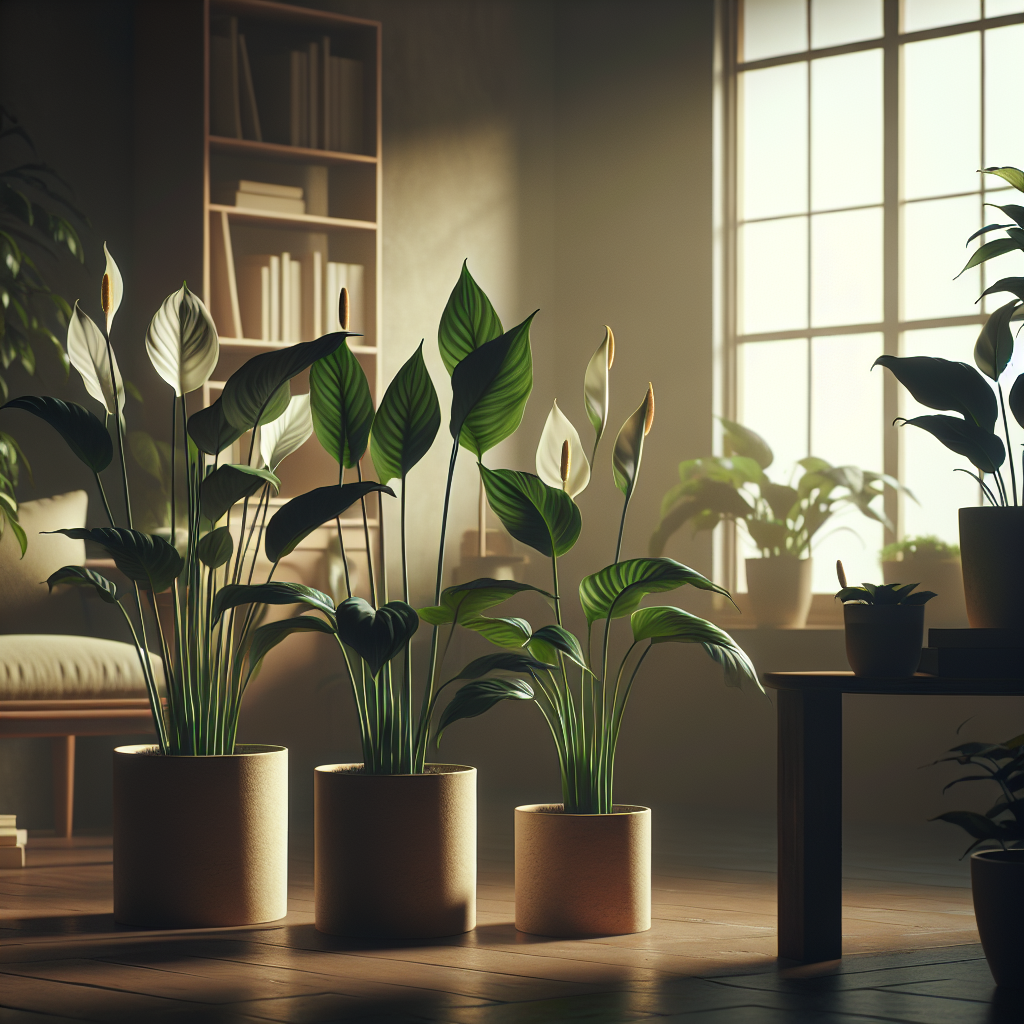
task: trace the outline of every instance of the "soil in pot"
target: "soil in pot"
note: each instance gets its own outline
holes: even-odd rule
[[[651,809],[634,805],[615,805],[612,814],[566,814],[561,803],[518,806],[515,811],[515,851],[516,929],[527,933],[566,938],[636,933],[651,928]]]
[[[282,747],[238,743],[232,756],[165,756],[153,745],[125,746],[114,750],[113,788],[114,917],[119,923],[150,928],[191,928],[257,924],[282,918],[287,913],[288,751]]]
[[[959,509],[961,558],[967,614],[971,628],[1024,628],[1024,588],[1020,585],[1024,574],[1024,507],[1003,507],[986,506]]]
[[[1024,906],[1024,849],[978,851],[971,856],[972,891],[977,924],[986,958],[996,984],[1002,987],[1024,988],[1024,926],[1021,919]]]
[[[867,677],[906,677],[914,674],[920,661],[924,629],[924,605],[872,605],[849,603],[843,605],[847,659],[855,675]]]
[[[745,563],[750,611],[757,626],[775,628],[804,628],[812,602],[811,580],[812,574],[812,560],[787,557],[746,559]]]
[[[364,775],[361,764],[335,764],[315,768],[315,922],[317,930],[334,935],[369,938],[431,938],[464,933],[475,927],[476,889],[476,768],[459,765],[428,764],[423,775]]]

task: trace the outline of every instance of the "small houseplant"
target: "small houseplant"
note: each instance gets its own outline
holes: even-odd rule
[[[623,527],[640,468],[645,438],[655,417],[652,388],[619,431],[612,454],[613,483],[622,494],[622,509],[613,562],[579,582],[579,596],[588,631],[584,643],[567,628],[558,562],[579,539],[583,519],[574,499],[591,480],[590,466],[577,431],[555,404],[548,417],[537,453],[537,474],[479,466],[489,505],[512,536],[551,560],[551,590],[537,595],[553,607],[555,621],[536,627],[523,618],[484,615],[524,585],[501,587],[496,580],[447,588],[434,607],[419,610],[422,618],[433,623],[473,630],[509,652],[479,658],[479,663],[516,674],[516,678],[473,679],[460,687],[439,718],[436,741],[454,721],[481,714],[502,698],[534,700],[551,731],[560,764],[562,803],[516,808],[516,927],[530,933],[567,936],[636,932],[650,928],[650,808],[614,802],[613,787],[615,755],[625,709],[643,661],[656,643],[696,643],[725,668],[727,682],[758,681],[747,655],[717,626],[674,606],[638,607],[643,598],[689,585],[728,597],[728,593],[689,567],[665,557],[622,558]],[[611,332],[590,361],[584,391],[587,413],[595,429],[595,454],[607,423]],[[630,616],[631,641],[623,657],[614,656],[612,637],[615,620]],[[446,688],[466,676],[447,674]]]
[[[150,323],[145,346],[157,374],[171,389],[171,446],[184,449],[183,476],[172,491],[172,522],[183,524],[183,552],[160,537],[135,529],[125,462],[124,390],[110,330],[122,298],[122,277],[109,252],[101,290],[103,330],[76,304],[68,330],[68,356],[92,398],[102,405],[104,420],[77,403],[36,396],[17,397],[2,408],[28,412],[54,427],[94,476],[109,526],[58,531],[100,545],[130,583],[126,590],[94,570],[74,565],[53,572],[47,584],[85,587],[119,610],[138,653],[150,700],[157,746],[119,747],[114,756],[114,864],[115,918],[125,924],[178,927],[247,924],[279,918],[286,913],[287,804],[287,751],[281,747],[235,744],[239,713],[246,684],[279,633],[276,624],[258,625],[267,604],[296,602],[308,589],[279,581],[252,601],[242,581],[251,580],[263,531],[287,535],[302,528],[286,505],[267,525],[269,499],[279,482],[272,469],[252,466],[257,426],[262,425],[264,447],[273,465],[312,433],[301,424],[302,399],[289,398],[289,379],[344,342],[343,333],[259,355],[234,372],[215,404],[188,414],[188,397],[211,377],[219,358],[219,337],[204,304],[185,285],[166,299]],[[223,455],[248,432],[248,458],[232,465]],[[158,604],[169,590],[171,628],[166,629]],[[350,503],[374,483],[343,493]]]
[[[989,782],[997,786],[998,794],[994,805],[984,815],[969,811],[949,811],[930,819],[945,821],[964,829],[973,841],[963,855],[971,854],[971,878],[976,920],[987,961],[998,986],[1024,987],[1021,969],[1024,958],[1024,933],[1020,926],[1020,909],[1024,902],[1024,733],[1001,743],[967,742],[952,748],[947,756],[933,763],[955,762],[983,773],[964,776],[948,784],[943,791],[966,781]]]
[[[843,605],[847,659],[855,675],[867,677],[904,677],[913,675],[917,669],[923,644],[924,606],[937,595],[931,592],[916,590],[918,583],[877,585],[865,583],[860,587],[848,587],[842,562],[838,560],[836,568],[841,589],[835,596]]]
[[[918,403],[945,414],[916,416],[899,422],[926,430],[947,448],[969,460],[974,470],[958,469],[976,478],[989,505],[959,509],[964,588],[968,618],[972,627],[1021,628],[1024,624],[1024,595],[1018,583],[1024,571],[1024,507],[1021,503],[1024,477],[1018,482],[1010,440],[1007,410],[1024,427],[1024,374],[1018,375],[1006,394],[1003,379],[1014,352],[1013,323],[1024,315],[1024,277],[1007,277],[989,286],[978,300],[989,294],[1009,293],[1014,297],[991,314],[982,328],[973,351],[977,370],[966,363],[928,356],[902,357],[883,355],[874,362],[890,370]],[[1024,207],[1013,204],[998,206],[990,203],[1012,222],[988,224],[972,235],[968,242],[993,230],[1006,229],[1006,237],[993,239],[980,245],[965,264],[964,271],[1006,253],[1024,250]],[[1014,167],[991,167],[984,170],[1024,192],[1024,172]]]
[[[890,476],[850,466],[837,467],[820,458],[808,457],[797,462],[804,472],[788,485],[771,480],[766,472],[775,459],[769,444],[755,431],[726,419],[721,420],[731,455],[684,460],[679,466],[680,481],[662,499],[661,520],[648,549],[652,556],[661,555],[669,538],[689,521],[696,531],[713,530],[723,519],[742,523],[751,541],[760,550],[760,558],[745,560],[752,613],[758,625],[800,627],[805,624],[811,601],[811,550],[818,532],[838,509],[851,504],[867,517],[888,526],[888,520],[875,503],[886,485],[899,488],[898,482]]]
[[[929,602],[925,611],[926,626],[951,628],[967,626],[959,545],[947,543],[933,534],[906,538],[883,547],[880,553],[884,581],[889,584],[907,578],[920,580],[920,587],[936,592],[936,598]]]

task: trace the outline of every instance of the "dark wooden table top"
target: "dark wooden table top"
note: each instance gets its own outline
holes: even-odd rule
[[[856,677],[851,671],[799,672],[768,672],[763,674],[765,685],[776,690],[796,690],[804,692],[857,693],[868,694],[986,696],[1024,696],[1024,668],[1020,677],[985,677],[953,678],[917,673],[913,677],[881,678]]]

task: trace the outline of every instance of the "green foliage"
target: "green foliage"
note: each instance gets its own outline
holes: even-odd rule
[[[322,447],[343,468],[353,468],[364,455],[374,420],[374,410],[368,382],[356,356],[351,351],[346,340],[331,353],[317,360],[310,369],[311,410],[315,432]]]
[[[341,641],[354,649],[367,665],[374,679],[378,676],[382,667],[404,649],[419,627],[419,620],[414,609],[403,601],[393,601],[375,609],[362,598],[352,597],[339,604],[336,610],[337,634]]]
[[[47,581],[48,589],[52,592],[53,587],[59,585],[67,585],[92,588],[105,603],[116,604],[120,596],[116,584],[100,574],[83,566],[72,565],[63,567],[51,574]]]
[[[479,716],[503,700],[533,700],[535,691],[525,680],[515,679],[486,679],[469,683],[460,688],[445,708],[439,720],[435,738],[435,745],[439,746],[442,734],[447,727],[455,721]]]
[[[878,585],[865,583],[860,587],[843,587],[834,597],[844,603],[853,603],[877,606],[921,606],[937,595],[928,591],[912,593],[919,584],[894,584]]]
[[[141,588],[155,594],[168,590],[181,574],[184,566],[183,560],[176,550],[161,537],[149,535],[129,528],[110,527],[93,529],[77,528],[52,531],[76,539],[87,540],[103,548],[113,559],[118,569]]]
[[[218,467],[203,479],[200,488],[200,513],[214,525],[238,502],[254,495],[267,483],[276,494],[280,487],[280,480],[272,472],[242,464],[227,464]]]
[[[94,473],[102,472],[111,463],[113,456],[113,447],[109,434],[101,421],[91,412],[76,403],[68,403],[51,397],[23,396],[5,403],[0,409],[17,409],[28,412],[47,423],[60,433],[72,452]]]
[[[921,535],[904,539],[885,546],[881,549],[880,558],[884,561],[894,561],[901,555],[915,559],[925,559],[946,560],[958,558],[960,553],[959,546],[945,542],[935,535]]]
[[[503,327],[487,296],[473,278],[468,269],[468,261],[464,261],[458,281],[449,298],[442,315],[438,330],[438,346],[442,360],[449,374],[472,352],[503,334]]]
[[[230,559],[234,549],[234,545],[229,526],[224,526],[215,529],[201,537],[197,544],[196,553],[201,562],[210,569],[217,569],[226,564]]]
[[[565,492],[549,486],[533,474],[508,470],[488,470],[480,463],[479,469],[489,504],[504,526],[513,537],[549,557],[563,555],[573,547],[579,537],[582,521],[578,507]]]
[[[321,612],[333,621],[335,608],[333,602],[329,596],[315,589],[301,584],[285,582],[268,582],[259,585],[230,584],[223,587],[215,595],[212,606],[212,616],[215,623],[226,612],[234,608],[245,605],[271,604],[278,605],[303,604]]]

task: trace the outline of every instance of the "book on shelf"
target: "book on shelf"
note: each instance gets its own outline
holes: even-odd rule
[[[238,18],[233,16],[225,20],[226,33],[212,33],[210,39],[210,130],[213,135],[258,141],[262,141],[260,118],[253,83],[252,70],[245,38],[238,30]]]
[[[280,278],[281,261],[279,255],[249,255],[238,257],[235,262],[241,324],[243,336],[251,339],[267,341],[281,341]]]
[[[241,126],[244,138],[262,142],[262,134],[246,40],[244,35],[238,34],[237,38],[238,56],[239,86]]]
[[[0,827],[16,827],[16,822],[17,814],[0,814]]]
[[[332,262],[328,262],[326,267],[324,304],[327,320],[325,324],[325,333],[342,330],[338,317],[338,305],[341,289],[347,287],[349,294],[350,319],[349,330],[361,334],[365,332],[365,269],[363,265]]]
[[[323,335],[324,315],[323,293],[324,289],[323,255],[318,249],[302,254],[298,257],[301,262],[301,340],[311,340]]]
[[[17,846],[0,847],[0,869],[24,868],[25,864],[25,849],[24,845],[15,845]]]
[[[19,829],[15,826],[2,826],[0,829],[0,848],[6,847],[23,846],[27,843],[27,830],[23,829]]]
[[[304,215],[306,211],[303,189],[299,187],[244,180],[219,183],[211,187],[211,197],[214,202],[238,207]]]
[[[329,148],[337,151],[357,153],[364,151],[363,114],[363,65],[361,61],[348,58],[331,56],[328,80],[330,126],[328,130]]]

